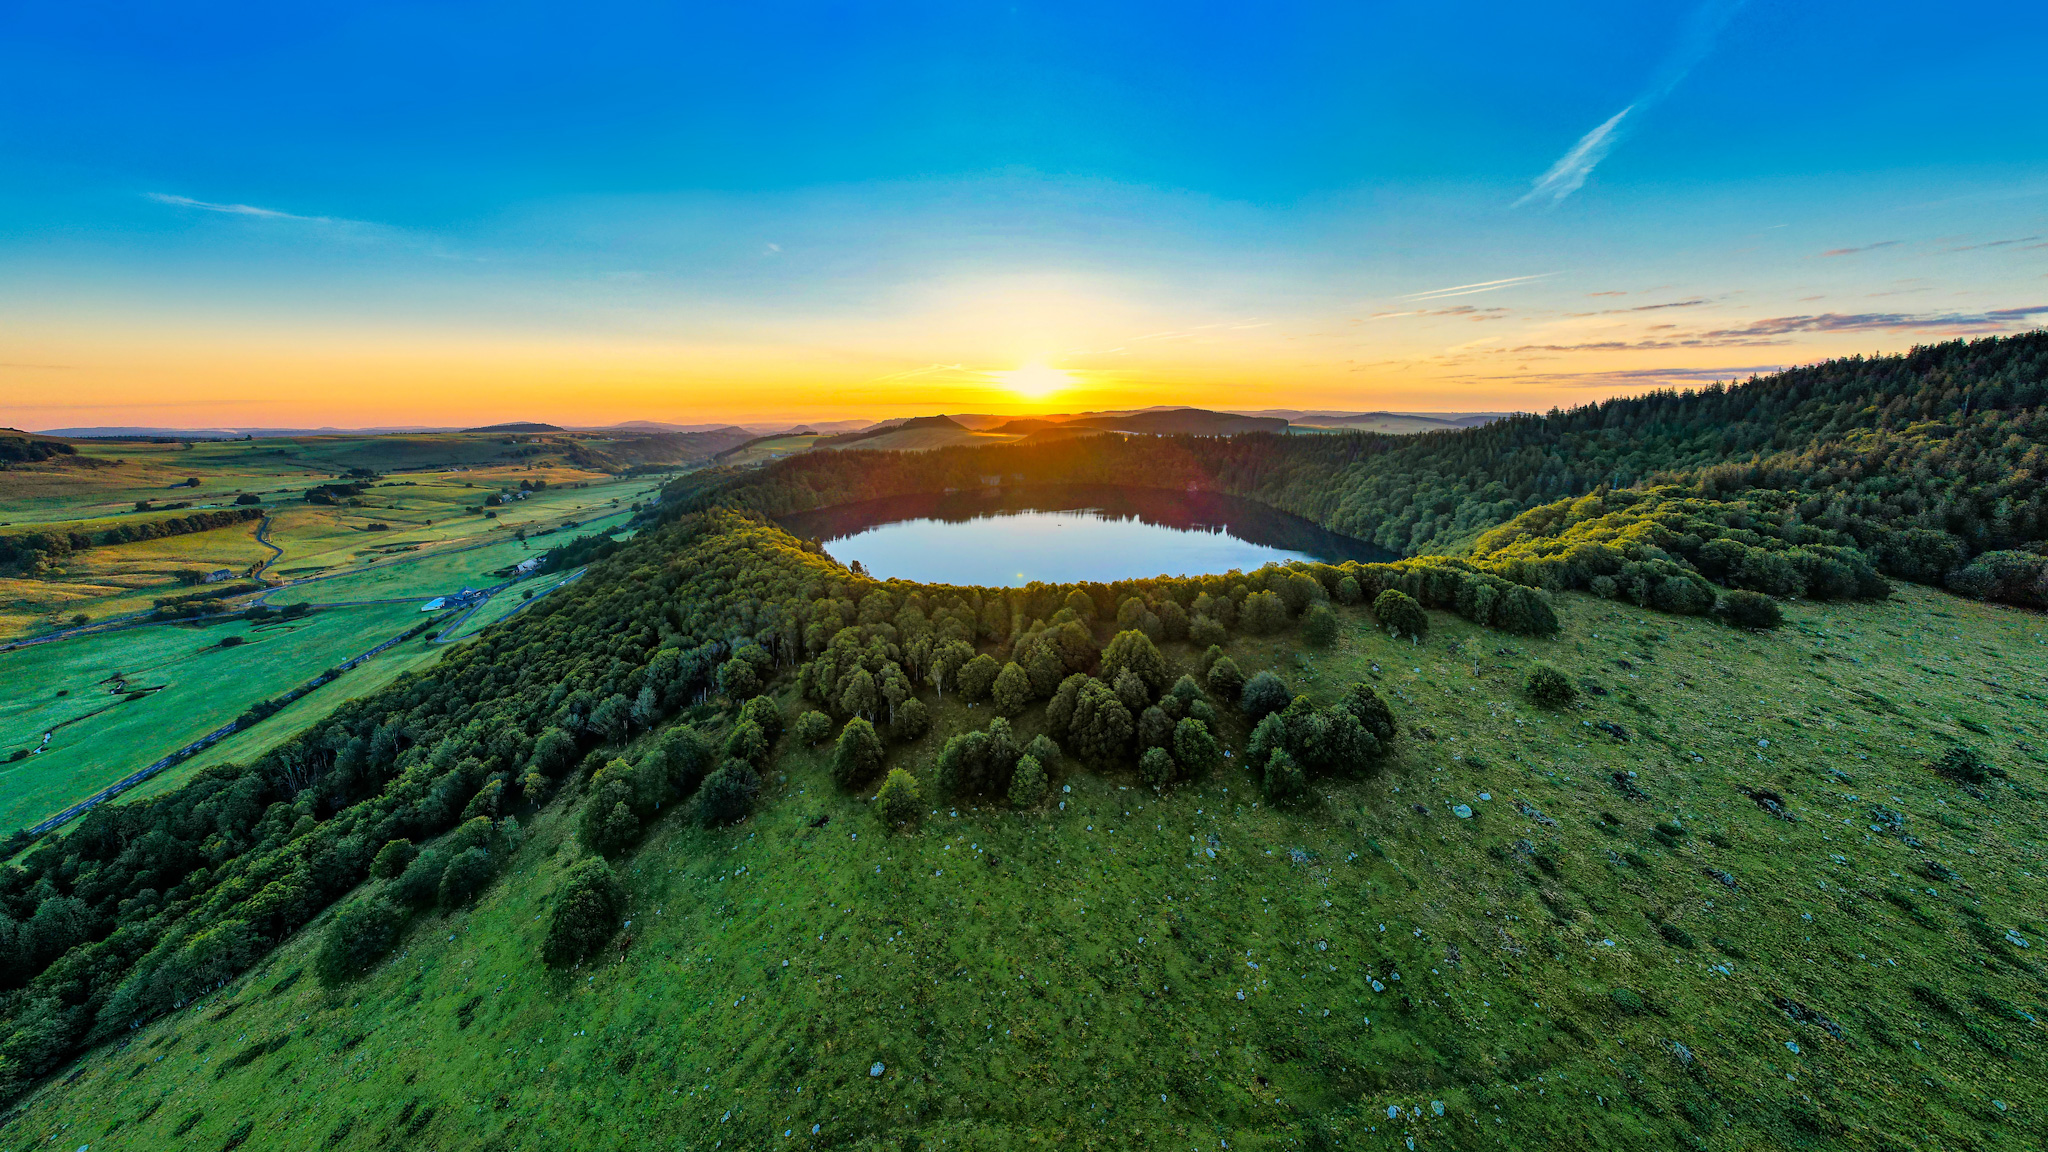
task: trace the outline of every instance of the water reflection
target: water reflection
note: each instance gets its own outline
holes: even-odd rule
[[[860,563],[875,575],[933,583],[994,585],[1111,580],[1220,572],[1300,559],[1385,561],[1396,557],[1377,546],[1329,531],[1305,519],[1253,502],[1216,494],[1099,486],[1050,486],[997,491],[894,497],[787,515],[780,522],[793,533],[820,541],[837,560]]]

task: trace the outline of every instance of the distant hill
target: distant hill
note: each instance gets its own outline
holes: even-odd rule
[[[330,426],[307,428],[252,427],[246,428],[173,428],[138,426],[98,426],[51,429],[43,430],[43,435],[82,439],[115,439],[166,437],[184,439],[240,439],[246,437],[261,439],[345,435],[378,435],[457,432],[453,426],[386,426],[362,428],[338,428]]]
[[[898,451],[923,451],[937,448],[1007,442],[1016,439],[1012,435],[972,431],[944,414],[910,419],[875,427],[865,431],[820,439],[814,444],[816,448]]]
[[[1065,422],[1071,426],[1100,428],[1105,430],[1157,435],[1187,435],[1228,436],[1254,432],[1285,433],[1289,422],[1283,418],[1249,416],[1191,408],[1147,411],[1128,415],[1084,418]]]
[[[567,431],[563,428],[552,424],[534,422],[509,422],[492,425],[462,429],[464,433],[541,433]]]

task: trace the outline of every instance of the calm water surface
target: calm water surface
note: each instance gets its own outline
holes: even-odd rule
[[[895,497],[782,516],[781,523],[793,533],[820,541],[834,558],[847,564],[857,561],[877,577],[936,583],[1008,586],[1214,573],[1300,559],[1386,561],[1395,554],[1267,506],[1222,495],[1108,487],[1045,487],[999,492]]]

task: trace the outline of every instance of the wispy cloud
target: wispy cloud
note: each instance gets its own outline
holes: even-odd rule
[[[1861,246],[1841,248],[1827,250],[1819,254],[1822,258],[1837,257],[1896,246],[1904,242],[1899,240],[1888,240]]]
[[[1684,348],[1762,346],[1790,343],[1785,337],[1809,333],[1933,331],[1954,334],[1983,333],[2026,323],[2033,317],[2048,313],[2048,304],[1971,313],[1831,313],[1764,318],[1737,327],[1632,339],[1588,341],[1565,344],[1532,344],[1506,350],[1512,352],[1643,351]]]
[[[1543,373],[1518,372],[1506,375],[1483,375],[1465,376],[1460,379],[1489,381],[1508,380],[1570,388],[1645,387],[1683,385],[1739,379],[1752,375],[1766,374],[1782,370],[1786,366],[1781,364],[1752,365],[1694,368],[1655,368],[1589,372]]]
[[[1559,273],[1548,273],[1519,276],[1429,290],[1395,297],[1396,299],[1422,302],[1494,291],[1511,286],[1554,276]]]
[[[1636,306],[1625,308],[1600,310],[1595,312],[1571,313],[1575,317],[1603,315],[1612,315],[1702,306],[1711,302],[1704,298],[1693,298],[1685,300]]]
[[[1966,251],[1984,248],[1994,248],[2024,244],[2030,247],[2039,247],[2043,245],[2028,243],[2042,240],[2041,235],[2034,235],[2024,237],[2005,239],[1976,244],[1953,247],[1946,250],[1953,252]]]
[[[318,216],[304,216],[252,205],[207,202],[187,197],[157,192],[144,193],[146,198],[169,205],[227,214],[261,218],[324,223],[334,223],[333,218]]]
[[[1541,200],[1556,205],[1583,186],[1590,174],[1620,140],[1625,119],[1633,113],[1645,113],[1668,96],[1711,51],[1718,36],[1746,0],[1709,0],[1693,11],[1678,45],[1667,55],[1643,92],[1633,101],[1585,135],[1530,186],[1530,190],[1514,203],[1516,207]]]

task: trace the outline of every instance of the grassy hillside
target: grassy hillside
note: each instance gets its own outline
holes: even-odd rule
[[[1130,778],[1061,767],[1043,808],[931,805],[919,831],[891,836],[826,774],[824,755],[783,737],[754,818],[708,832],[671,813],[622,859],[632,944],[568,972],[538,964],[549,893],[573,860],[577,786],[521,817],[528,833],[503,878],[471,910],[421,916],[392,956],[356,983],[327,992],[310,975],[318,921],[237,981],[64,1067],[0,1126],[7,1146],[181,1148],[1006,1148],[1053,1142],[1095,1148],[2040,1147],[2048,1138],[2042,1071],[2042,779],[2048,631],[2040,616],[1909,588],[1887,602],[1791,603],[1784,631],[1759,635],[1570,593],[1554,640],[1509,638],[1437,612],[1423,645],[1390,639],[1350,608],[1332,648],[1295,650],[1292,640],[1237,638],[1230,653],[1247,673],[1268,666],[1320,703],[1362,678],[1387,695],[1403,728],[1394,755],[1364,780],[1320,782],[1308,807],[1276,812],[1236,768],[1160,796]],[[949,695],[925,739],[891,749],[891,762],[924,775],[946,735],[987,721]],[[1580,705],[1552,712],[1523,698],[1522,671],[1541,657],[1582,686]],[[1926,767],[1962,740],[2007,774],[1972,793]],[[1222,708],[1225,743],[1242,751],[1243,725]],[[1017,721],[1026,738],[1043,722],[1037,705]]]

